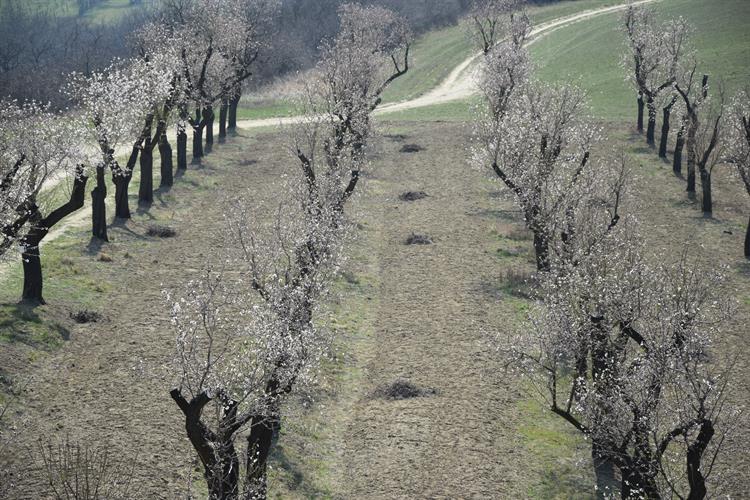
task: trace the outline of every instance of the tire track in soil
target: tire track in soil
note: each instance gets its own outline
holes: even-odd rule
[[[344,433],[340,484],[344,485],[345,498],[498,498],[520,487],[519,471],[535,469],[514,432],[522,415],[516,403],[522,395],[510,382],[504,381],[498,356],[487,347],[487,332],[494,330],[492,317],[497,311],[497,299],[479,291],[481,282],[498,280],[502,265],[485,249],[491,231],[509,223],[477,214],[498,206],[498,200],[491,200],[482,174],[470,168],[465,161],[469,132],[465,125],[431,124],[409,124],[408,141],[425,147],[425,152],[409,155],[397,153],[401,144],[384,142],[384,156],[374,162],[378,195],[365,194],[361,209],[368,216],[369,233],[363,243],[377,262],[379,289],[375,292],[374,338],[360,355],[364,369],[365,393],[351,408]],[[369,396],[377,387],[404,378],[423,388],[435,388],[436,396],[390,401]],[[430,197],[413,203],[402,203],[397,196],[407,190],[425,190]],[[403,245],[411,231],[432,236],[434,245]]]

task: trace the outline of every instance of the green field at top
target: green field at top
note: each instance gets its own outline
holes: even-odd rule
[[[533,45],[531,52],[537,67],[536,74],[542,80],[552,82],[572,82],[578,84],[588,92],[593,114],[597,117],[609,120],[628,119],[635,116],[635,93],[627,79],[627,73],[620,63],[627,48],[624,34],[620,29],[621,13],[611,13],[551,33]],[[661,20],[683,16],[693,28],[692,42],[697,52],[700,73],[709,74],[713,85],[722,82],[729,94],[750,80],[750,0],[663,0],[652,5]]]
[[[103,1],[85,12],[83,18],[93,22],[109,22],[114,21],[146,5],[152,4],[152,0],[144,0],[141,5],[132,5],[130,0],[103,0]],[[0,8],[4,4],[10,1],[13,1],[31,10],[42,10],[55,15],[65,17],[74,17],[78,16],[78,5],[76,0],[22,0],[20,3],[18,0],[0,0]],[[2,15],[2,9],[0,9],[0,15]]]

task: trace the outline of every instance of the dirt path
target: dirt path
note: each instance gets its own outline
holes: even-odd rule
[[[465,60],[460,64],[435,88],[420,96],[410,100],[382,105],[375,111],[375,115],[383,115],[395,112],[430,106],[467,98],[477,93],[476,85],[477,69],[477,64],[480,54],[475,54]],[[527,47],[531,45],[545,36],[561,28],[596,17],[625,10],[630,3],[594,9],[563,17],[540,24],[532,29]],[[298,116],[238,121],[238,126],[242,128],[254,128],[297,123],[302,119]],[[652,3],[660,0],[639,0],[631,3],[635,5]]]

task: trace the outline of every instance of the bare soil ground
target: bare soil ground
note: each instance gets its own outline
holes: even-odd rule
[[[490,335],[507,333],[520,326],[529,304],[515,289],[516,277],[532,269],[530,242],[512,202],[486,172],[473,171],[466,162],[470,130],[466,123],[389,123],[352,214],[361,226],[327,323],[340,335],[331,358],[324,366],[320,385],[291,402],[271,472],[272,498],[589,498],[592,484],[585,443],[543,409],[505,369],[487,341]],[[29,380],[14,403],[12,417],[24,425],[18,440],[4,458],[15,464],[19,485],[11,498],[44,498],[40,475],[30,466],[29,451],[39,437],[65,436],[110,446],[114,454],[134,462],[139,490],[132,498],[181,498],[194,461],[179,412],[167,395],[171,385],[169,366],[174,339],[160,290],[179,286],[222,249],[212,236],[222,229],[222,207],[217,198],[245,194],[260,202],[274,199],[279,174],[293,165],[280,145],[284,136],[277,132],[254,133],[217,148],[199,169],[191,169],[170,192],[161,194],[152,209],[112,229],[113,242],[96,249],[87,246],[86,228],[74,229],[45,248],[50,304],[30,312],[45,324],[58,325],[59,347],[43,348],[20,340],[0,343],[2,377]],[[737,354],[733,401],[747,405],[750,350],[745,349],[750,308],[750,268],[740,255],[749,201],[725,170],[717,173],[715,218],[705,220],[683,193],[684,185],[624,126],[610,127],[615,142],[635,154],[637,203],[633,204],[655,246],[673,254],[688,237],[709,264],[728,264],[739,307],[726,337],[717,340],[717,363]],[[78,325],[67,315],[86,306],[102,314],[100,322]],[[739,451],[726,458],[737,472],[748,471],[748,455]],[[152,223],[174,228],[176,237],[162,238],[146,235]],[[734,440],[740,450],[749,448],[747,416]],[[0,290],[0,307],[11,308],[18,289]],[[404,245],[413,232],[431,237],[432,245]],[[750,487],[746,476],[729,489],[739,499]],[[423,191],[429,196],[412,202],[399,199],[406,191]],[[82,290],[56,288],[53,283],[74,280]],[[420,145],[420,152],[400,153],[404,143]],[[103,251],[112,262],[98,260]]]

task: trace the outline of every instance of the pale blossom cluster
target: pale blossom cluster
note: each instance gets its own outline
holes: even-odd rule
[[[283,399],[297,387],[314,380],[318,367],[331,342],[330,333],[320,322],[320,312],[343,262],[353,229],[344,207],[359,183],[361,169],[366,166],[372,114],[388,84],[408,71],[408,29],[403,21],[383,8],[346,5],[340,9],[341,30],[337,38],[323,47],[323,56],[302,104],[307,117],[291,133],[291,170],[282,176],[280,200],[272,207],[255,205],[250,194],[228,204],[225,235],[229,249],[223,269],[208,271],[188,285],[186,292],[173,299],[172,316],[177,332],[177,387],[171,394],[185,415],[188,435],[203,464],[211,495],[221,498],[242,492],[246,498],[266,498],[266,460],[272,444],[271,435],[280,428]],[[239,432],[248,432],[242,479],[235,439]]]
[[[0,101],[0,208],[0,258],[11,250],[16,249],[30,227],[30,219],[38,210],[47,208],[49,196],[43,189],[50,183],[82,174],[75,168],[82,160],[80,152],[80,130],[68,118],[52,112],[44,105],[33,102],[4,101]]]

